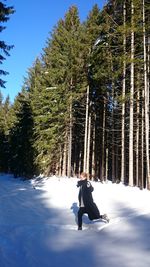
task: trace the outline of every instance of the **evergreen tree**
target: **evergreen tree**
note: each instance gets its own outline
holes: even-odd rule
[[[10,117],[10,113],[11,105],[10,107],[9,97],[7,97],[4,103],[1,100],[0,105],[0,171],[3,172],[8,172],[9,170],[8,164],[9,158],[9,127]]]
[[[35,161],[37,165],[40,172],[51,172],[53,168],[49,167],[49,162],[51,162],[53,157],[57,159],[57,153],[54,157],[54,151],[57,152],[57,143],[61,137],[60,138],[60,134],[63,124],[59,119],[60,111],[61,107],[60,96],[55,93],[56,87],[48,86],[46,81],[48,73],[42,66],[40,60],[37,60],[34,67],[29,70],[29,81],[28,79],[29,87],[29,92],[32,106],[34,123],[34,147],[36,152],[35,156]],[[56,162],[54,161],[53,165]]]
[[[9,166],[11,173],[13,173],[15,177],[19,176],[24,177],[32,177],[35,171],[34,164],[34,160],[33,139],[33,123],[32,112],[29,98],[28,93],[24,90],[22,90],[22,92],[18,94],[17,98],[15,100],[13,108],[14,108],[15,118],[13,124],[13,126],[10,131],[9,136],[10,153],[9,154]]]
[[[81,96],[82,91],[86,89],[83,86],[84,77],[83,73],[84,63],[82,56],[83,44],[81,43],[80,32],[80,24],[77,7],[71,7],[65,16],[64,20],[60,20],[54,30],[51,37],[47,42],[47,47],[45,48],[43,57],[44,67],[41,72],[41,79],[39,84],[41,91],[40,98],[41,96],[41,110],[40,108],[41,119],[44,110],[46,115],[42,117],[45,119],[44,129],[42,131],[36,127],[38,134],[37,142],[42,140],[47,143],[43,155],[43,146],[41,142],[41,147],[38,153],[45,159],[39,161],[45,163],[47,171],[50,172],[51,166],[55,166],[55,168],[63,169],[65,167],[62,166],[64,161],[60,163],[60,158],[67,158],[68,168],[64,173],[68,172],[68,176],[71,170],[72,152],[74,139],[71,141],[73,135],[72,128],[74,124],[74,112],[76,108],[77,101]],[[67,149],[65,149],[65,144],[67,144]],[[34,119],[38,119],[38,116]],[[51,158],[53,154],[54,158]]]
[[[121,181],[133,185],[149,188],[149,111],[149,30],[149,10],[148,1],[131,0],[109,0],[101,12],[96,4],[89,14],[86,21],[81,25],[76,7],[71,7],[63,19],[60,19],[48,40],[41,59],[37,59],[29,71],[22,93],[18,96],[13,106],[9,107],[9,101],[4,103],[0,96],[0,118],[1,134],[0,146],[1,150],[0,159],[0,165],[1,171],[5,171],[5,167],[17,175],[23,175],[30,176],[35,170],[39,173],[64,175],[71,176],[84,170],[89,173],[89,177],[104,180],[108,178],[115,182]],[[5,164],[8,158],[9,151],[9,164]]]
[[[7,22],[9,20],[9,16],[14,13],[14,8],[11,6],[7,7],[4,3],[0,1],[0,22],[3,23]],[[2,52],[0,55],[0,63],[1,65],[4,60],[5,60],[5,56],[9,56],[9,53],[10,49],[14,46],[10,45],[7,45],[4,41],[0,41],[0,48]],[[5,82],[4,80],[0,78],[0,87],[5,87]],[[5,75],[9,73],[1,69],[0,70],[0,76],[3,75]],[[2,32],[6,27],[1,25],[0,28],[0,32]]]

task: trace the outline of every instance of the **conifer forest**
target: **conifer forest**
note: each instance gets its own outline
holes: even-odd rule
[[[83,171],[88,173],[90,179],[104,181],[110,180],[115,183],[121,182],[127,185],[150,189],[150,128],[149,99],[150,77],[150,5],[149,0],[109,0],[102,10],[95,4],[84,22],[80,21],[79,12],[77,6],[71,6],[67,12],[56,24],[46,40],[46,44],[41,53],[40,57],[36,58],[34,64],[28,70],[22,87],[13,104],[10,103],[9,97],[4,100],[1,93],[0,97],[0,172],[13,173],[15,177],[22,176],[28,178],[38,174],[65,176],[71,177],[77,176]]]

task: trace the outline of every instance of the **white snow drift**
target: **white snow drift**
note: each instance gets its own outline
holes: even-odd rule
[[[137,188],[126,187],[121,184],[117,185],[110,182],[106,184],[92,182],[94,188],[93,197],[101,212],[102,213],[107,213],[110,218],[110,223],[106,225],[103,221],[94,222],[90,222],[85,214],[84,218],[83,231],[77,231],[76,218],[78,207],[78,188],[76,187],[77,179],[59,178],[55,177],[49,178],[39,178],[29,181],[18,180],[10,176],[2,175],[0,177],[0,267],[104,267],[150,267],[150,192],[146,190],[141,191]]]

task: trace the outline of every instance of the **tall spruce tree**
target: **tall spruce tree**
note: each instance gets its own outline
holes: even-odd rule
[[[18,95],[15,100],[13,107],[14,111],[14,121],[9,134],[9,144],[10,148],[9,157],[9,164],[10,172],[14,174],[15,177],[19,177],[18,176],[27,178],[31,177],[35,173],[34,162],[33,138],[33,119],[31,107],[28,92],[27,94],[26,90],[22,89],[22,92],[18,94]]]
[[[100,11],[98,7],[98,5],[94,5],[87,18],[87,19],[84,24],[85,30],[85,37],[84,42],[86,49],[86,56],[85,60],[87,72],[86,71],[87,85],[87,95],[86,108],[85,115],[86,113],[85,124],[84,149],[84,163],[83,170],[88,173],[90,174],[88,175],[94,177],[98,175],[100,175],[99,174],[98,168],[96,163],[99,160],[95,158],[97,153],[95,144],[96,136],[95,125],[96,127],[96,109],[92,107],[96,106],[95,100],[96,86],[94,82],[92,70],[93,65],[92,64],[93,55],[94,55],[95,44],[99,36],[100,32],[99,26],[100,20]]]
[[[46,174],[49,174],[54,171],[55,166],[57,157],[57,148],[60,138],[61,140],[60,131],[63,137],[63,123],[61,120],[63,119],[62,104],[60,99],[60,95],[57,90],[55,91],[56,87],[49,84],[49,77],[50,73],[43,67],[41,61],[38,59],[33,67],[29,71],[28,83],[29,89],[28,88],[33,112],[34,128],[34,147],[36,152],[35,156],[35,160],[37,167],[38,165],[39,172],[42,172]]]
[[[3,26],[2,27],[2,23],[4,23],[8,21],[9,20],[9,16],[14,13],[14,8],[11,6],[7,7],[1,0],[0,3],[0,21],[1,23],[0,28],[0,32],[1,32],[7,27]],[[10,45],[8,45],[4,42],[6,41],[0,41],[0,47],[1,51],[0,58],[0,63],[1,65],[6,58],[5,57],[5,56],[9,56],[10,55],[9,53],[10,49],[14,46]],[[8,72],[2,69],[0,69],[0,76],[8,74]],[[0,87],[5,87],[5,82],[4,80],[0,78]]]
[[[60,175],[73,175],[83,170],[85,158],[87,164],[86,169],[90,177],[96,177],[103,180],[109,177],[114,182],[120,180],[131,185],[138,185],[141,189],[149,186],[149,177],[148,173],[149,163],[147,149],[149,145],[149,126],[147,122],[148,118],[149,92],[149,9],[148,1],[132,0],[134,7],[134,15],[130,0],[120,0],[114,1],[110,0],[101,12],[97,5],[93,7],[86,21],[81,25],[76,7],[71,7],[63,19],[59,20],[51,36],[47,41],[47,45],[41,59],[37,59],[33,67],[29,71],[25,86],[25,95],[23,91],[15,102],[13,108],[9,109],[12,115],[11,120],[5,124],[4,115],[4,105],[1,98],[0,118],[1,128],[1,137],[4,142],[0,142],[1,150],[5,151],[4,146],[6,139],[10,140],[9,145],[11,152],[9,166],[16,175],[28,175],[33,172],[33,161],[38,168],[38,172],[49,174],[55,172]],[[27,160],[20,152],[27,150],[26,147],[30,148]],[[3,159],[3,151],[0,155],[0,167],[2,171]],[[128,160],[130,152],[133,158],[130,164]],[[86,157],[84,157],[85,139],[86,141]],[[87,138],[84,132],[87,128]],[[17,140],[18,147],[14,146]],[[30,158],[32,166],[28,163]]]
[[[69,10],[66,14],[64,20],[62,19],[59,21],[52,34],[50,39],[48,39],[47,46],[44,50],[43,60],[45,67],[44,75],[46,72],[45,78],[46,82],[44,91],[45,90],[47,95],[51,101],[49,104],[49,116],[53,116],[53,130],[55,127],[55,133],[57,133],[57,140],[54,136],[55,147],[57,145],[57,149],[59,157],[54,165],[57,167],[59,164],[59,169],[61,169],[64,175],[70,176],[72,171],[71,167],[73,160],[72,154],[73,148],[76,143],[73,137],[73,128],[75,128],[75,117],[77,106],[77,101],[81,96],[82,92],[86,89],[83,85],[84,81],[84,60],[82,56],[83,52],[83,45],[81,41],[81,27],[77,8],[73,6]],[[48,165],[53,165],[53,164],[49,162]],[[60,141],[58,146],[58,140]],[[61,167],[60,164],[60,160],[61,162]],[[43,102],[44,105],[44,99]]]
[[[112,51],[112,35],[114,31],[114,21],[111,20],[108,15],[108,6],[100,13],[99,20],[99,33],[95,41],[95,46],[94,44],[93,51],[91,61],[90,71],[91,79],[91,87],[93,87],[93,96],[94,106],[96,113],[96,118],[95,122],[96,130],[95,138],[96,142],[96,162],[97,166],[96,167],[97,171],[96,172],[98,177],[102,180],[104,180],[106,175],[105,173],[106,171],[106,156],[107,144],[106,135],[107,133],[105,128],[111,124],[113,129],[113,119],[109,119],[106,126],[105,115],[107,109],[107,115],[108,117],[110,106],[112,110],[111,113],[113,118],[113,104],[107,104],[111,101],[113,103],[114,93],[114,79],[112,75],[114,66],[114,59]],[[113,155],[112,156],[112,162],[113,161],[114,151],[113,153],[114,148],[113,144],[114,144],[113,138],[111,138],[112,143],[109,147],[109,155]],[[113,152],[110,154],[110,146]],[[103,142],[99,142],[99,140],[103,140]],[[113,137],[113,130],[111,132]],[[99,156],[101,153],[101,157]],[[113,167],[113,163],[111,165]]]
[[[0,171],[3,172],[7,173],[9,170],[9,133],[9,128],[11,124],[11,107],[9,99],[9,97],[8,96],[4,102],[0,101],[0,138]]]

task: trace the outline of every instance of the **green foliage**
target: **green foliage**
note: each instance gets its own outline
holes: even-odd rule
[[[44,50],[41,66],[39,62],[36,62],[34,67],[30,76],[30,88],[34,118],[34,123],[35,141],[34,146],[37,152],[36,161],[41,172],[49,170],[49,165],[56,165],[60,156],[60,147],[65,143],[66,133],[69,128],[70,119],[69,107],[71,103],[73,104],[77,99],[81,98],[82,92],[85,88],[84,83],[86,80],[86,73],[84,69],[84,64],[85,64],[83,56],[84,47],[81,41],[81,26],[77,8],[72,6],[66,14],[64,20],[60,20],[52,33],[51,38],[47,42],[47,46]]]
[[[2,99],[0,102],[0,171],[3,172],[7,172],[8,170],[9,151],[9,129],[11,118],[11,108],[9,100],[9,98],[8,96],[3,104]]]
[[[7,7],[4,3],[0,2],[0,22],[3,23],[7,22],[9,20],[9,16],[14,13],[14,8],[11,6]],[[5,56],[9,56],[9,53],[10,49],[14,46],[10,45],[7,45],[4,41],[0,41],[0,48],[2,52],[2,54],[0,54],[0,64],[2,64],[2,62],[6,59]],[[0,78],[0,87],[6,88],[5,87],[5,82],[4,80]],[[9,73],[1,69],[0,70],[0,76],[3,75],[5,75]],[[2,32],[6,27],[1,24],[0,27],[0,32]]]
[[[33,145],[33,120],[31,107],[29,98],[27,92],[23,92],[18,95],[18,96],[15,101],[14,106],[14,111],[15,117],[14,121],[13,126],[10,131],[9,136],[10,153],[9,154],[9,166],[10,170],[15,176],[30,177],[32,176],[35,170],[33,161],[34,157],[34,153],[32,145]]]
[[[13,172],[16,176],[20,175],[29,177],[34,173],[42,173],[49,174],[60,168],[61,170],[67,166],[68,153],[71,145],[71,150],[72,154],[71,161],[73,171],[77,173],[82,170],[83,166],[84,150],[84,139],[85,129],[87,86],[90,87],[88,111],[91,117],[90,160],[90,166],[89,171],[92,172],[93,165],[99,177],[102,166],[102,162],[106,161],[106,150],[108,147],[108,154],[109,174],[111,177],[112,169],[111,162],[116,158],[116,167],[121,162],[117,158],[121,153],[121,121],[122,117],[121,110],[123,104],[125,104],[126,110],[125,126],[126,142],[128,145],[130,90],[130,80],[131,76],[130,67],[132,62],[134,63],[135,75],[135,80],[134,108],[136,112],[136,101],[138,89],[140,91],[138,97],[142,97],[142,89],[144,84],[143,73],[144,60],[143,55],[143,33],[142,2],[138,0],[134,0],[134,15],[131,21],[131,1],[125,1],[126,5],[126,17],[124,23],[123,8],[124,1],[118,0],[117,1],[109,0],[101,11],[96,4],[89,13],[85,22],[81,24],[77,7],[73,6],[69,8],[63,19],[60,19],[47,40],[46,45],[40,58],[36,59],[34,64],[28,71],[28,76],[25,80],[24,85],[21,92],[16,99],[12,107],[9,104],[9,100],[4,103],[0,94],[0,124],[1,128],[0,133],[1,138],[0,145],[0,168],[4,171],[6,166],[7,171]],[[145,19],[146,41],[148,44],[149,33],[149,6],[147,0],[145,2]],[[131,60],[131,33],[134,32],[134,59]],[[123,81],[125,81],[125,95],[122,95]],[[126,73],[124,77],[124,62],[126,67]],[[128,150],[125,155],[128,157]],[[140,104],[140,111],[141,107],[142,100]]]

